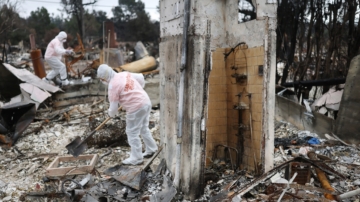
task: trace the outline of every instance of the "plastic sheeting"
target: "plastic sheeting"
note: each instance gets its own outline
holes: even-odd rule
[[[323,94],[323,96],[316,100],[313,104],[314,107],[320,107],[324,105],[325,105],[326,108],[334,110],[339,110],[339,108],[343,92],[343,90],[338,90],[337,92],[335,88],[331,88],[327,93]]]

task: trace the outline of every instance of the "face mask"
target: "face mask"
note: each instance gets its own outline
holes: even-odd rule
[[[65,43],[66,41],[66,39],[63,39],[62,42]]]
[[[100,81],[105,85],[108,85],[108,82],[104,81]]]

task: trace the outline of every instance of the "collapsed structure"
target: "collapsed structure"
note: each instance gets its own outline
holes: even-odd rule
[[[273,129],[275,98],[275,71],[276,63],[275,59],[276,39],[276,4],[262,0],[256,2],[256,20],[238,23],[238,0],[222,1],[182,1],[162,0],[160,4],[161,18],[160,71],[162,72],[160,85],[161,99],[161,134],[166,145],[164,149],[167,166],[175,175],[175,184],[191,200],[196,199],[203,191],[197,187],[204,187],[204,172],[215,147],[220,144],[237,149],[237,154],[231,149],[231,157],[238,162],[237,166],[265,172],[273,167],[272,155],[274,134]]]
[[[161,20],[160,69],[161,123],[160,132],[165,144],[165,149],[164,157],[168,167],[174,175],[174,184],[179,190],[183,191],[187,199],[193,200],[199,197],[204,190],[197,187],[205,187],[208,180],[207,168],[217,163],[216,159],[228,159],[233,170],[244,169],[263,176],[271,176],[269,172],[273,167],[275,105],[279,108],[286,108],[291,111],[290,104],[282,106],[276,105],[277,99],[275,95],[276,48],[276,15],[277,5],[275,1],[261,0],[251,5],[256,16],[247,22],[241,22],[239,8],[242,1],[233,0],[227,1],[178,1],[164,0],[160,2]],[[317,116],[308,118],[303,109],[300,115],[291,114],[299,124],[312,125],[302,129],[324,134],[325,130],[312,130],[317,127],[321,129],[334,123],[325,121]],[[241,188],[212,201],[218,201],[229,199],[240,201],[243,194],[251,190],[258,184],[252,183],[239,185],[239,178],[223,188],[227,190]],[[358,117],[354,111],[352,117]],[[266,182],[264,178],[257,182]],[[222,152],[218,148],[225,148]]]

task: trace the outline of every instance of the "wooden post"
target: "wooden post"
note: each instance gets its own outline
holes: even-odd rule
[[[36,50],[35,38],[36,37],[32,34],[29,35],[30,40],[31,50]]]

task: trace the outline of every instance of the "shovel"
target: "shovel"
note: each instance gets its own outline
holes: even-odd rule
[[[162,149],[164,147],[160,146],[158,150],[153,156],[145,165],[141,167],[137,166],[129,166],[121,164],[122,165],[117,165],[113,167],[111,167],[104,171],[105,176],[106,175],[110,175],[116,180],[120,182],[125,185],[137,190],[140,190],[146,180],[146,175],[145,171],[150,165],[153,161],[158,155]]]
[[[87,148],[87,146],[86,141],[107,123],[111,118],[112,117],[109,117],[103,121],[96,129],[91,132],[82,140],[81,139],[79,136],[76,136],[74,140],[66,146],[66,148],[70,154],[74,156],[75,157],[77,157],[84,152]],[[122,106],[121,105],[118,109],[119,112],[122,108]]]

